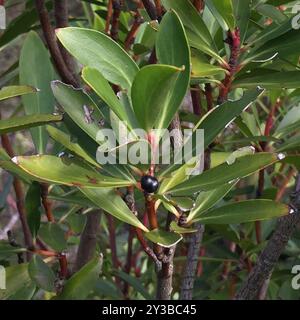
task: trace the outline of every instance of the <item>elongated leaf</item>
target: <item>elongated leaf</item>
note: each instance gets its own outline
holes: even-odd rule
[[[81,187],[97,188],[102,187],[119,187],[132,185],[134,181],[128,181],[111,177],[105,176],[101,174],[91,167],[81,162],[74,159],[68,159],[47,155],[38,155],[34,156],[19,156],[14,158],[13,160],[19,167],[33,176],[39,181],[43,181],[53,183]]]
[[[113,189],[104,188],[100,189],[80,188],[83,194],[100,208],[104,209],[104,210],[118,219],[129,224],[139,228],[147,232],[148,230],[129,209],[125,202],[122,199]]]
[[[50,123],[54,122],[58,122],[62,120],[62,115],[42,114],[32,114],[34,115],[30,115],[19,117],[15,117],[0,121],[0,134],[4,134],[6,133],[13,132],[30,128],[37,127]]]
[[[213,189],[213,190],[200,192],[199,196],[197,197],[195,205],[188,216],[187,221],[188,222],[193,222],[193,221],[198,219],[201,215],[202,214],[211,208],[218,202],[235,186],[238,181],[237,179],[236,183],[228,184],[226,184],[217,188],[218,189]]]
[[[191,46],[195,47],[220,61],[223,61],[221,57],[218,55],[216,46],[209,31],[201,17],[191,3],[191,2],[184,0],[162,0],[162,3],[166,9],[174,9],[177,13],[186,29],[187,35]]]
[[[33,237],[34,238],[35,238],[38,232],[40,226],[41,214],[41,187],[39,183],[35,182],[33,182],[27,191],[25,199],[25,207],[27,215],[28,224]]]
[[[242,178],[252,174],[259,170],[268,166],[284,158],[284,156],[280,154],[279,155],[271,153],[257,153],[259,154],[247,155],[236,159],[234,163],[229,165],[226,162],[216,167],[206,171],[199,175],[195,176],[171,189],[170,192],[175,194],[181,192],[187,193],[192,193],[201,191],[205,191],[215,189],[222,185],[226,183],[234,183],[236,179]]]
[[[117,276],[122,279],[126,282],[131,285],[134,290],[139,293],[147,300],[152,300],[153,298],[146,290],[143,285],[139,280],[139,279],[128,274],[122,271],[117,271],[115,272],[116,276]]]
[[[206,3],[211,11],[216,17],[220,24],[224,29],[226,32],[228,29],[233,30],[235,27],[235,19],[232,0],[221,0],[223,1],[215,0],[208,0]]]
[[[0,244],[0,259],[3,260],[10,256],[15,255],[19,253],[26,252],[27,250],[26,248],[16,247],[11,246],[7,241],[2,241],[1,239]]]
[[[118,117],[122,121],[127,123],[130,129],[136,128],[137,121],[132,109],[130,108],[125,109],[125,108],[115,94],[108,82],[97,69],[93,69],[89,67],[85,67],[82,72],[82,76],[85,81],[101,98],[113,111]]]
[[[101,272],[102,266],[102,259],[104,259],[100,256],[94,258],[90,261],[84,266],[67,281],[61,294],[57,299],[64,300],[82,300],[86,298],[90,292],[94,287],[99,276]]]
[[[38,255],[34,255],[31,260],[28,266],[28,271],[31,278],[36,284],[39,288],[46,290],[44,291],[54,292],[55,290],[54,282],[55,280],[55,276],[52,270]]]
[[[64,110],[70,117],[77,126],[78,126],[88,135],[96,142],[98,137],[97,135],[102,126],[100,124],[103,119],[103,116],[97,107],[92,100],[84,91],[80,89],[76,89],[69,85],[64,84],[59,81],[52,81],[52,89],[55,97]]]
[[[173,246],[182,240],[182,236],[180,234],[173,232],[168,232],[161,229],[155,229],[144,234],[147,239],[163,247],[169,248]]]
[[[141,69],[137,75],[133,83],[131,96],[134,110],[141,127],[147,131],[149,131],[153,128],[161,129],[163,125],[168,125],[166,121],[171,118],[168,113],[173,109],[172,91],[175,89],[176,82],[179,75],[183,70],[175,67],[164,65],[150,65]]]
[[[43,241],[53,249],[57,251],[57,252],[61,252],[67,248],[67,243],[65,237],[65,233],[62,229],[59,224],[50,222],[41,225],[39,232],[39,235]]]
[[[259,200],[250,200],[242,201],[217,208],[206,213],[202,215],[196,220],[203,224],[235,224],[270,219],[287,215],[290,210],[288,206],[271,200],[257,199]]]
[[[233,5],[236,23],[240,31],[241,41],[243,44],[247,33],[249,23],[250,11],[250,7],[252,0],[233,0]]]
[[[26,95],[22,97],[22,99],[25,109],[26,114],[29,115],[45,113],[52,113],[54,109],[54,98],[49,84],[54,77],[54,71],[50,59],[49,54],[42,41],[35,32],[31,31],[27,37],[22,48],[19,62],[20,76],[20,84],[25,85],[30,85],[40,90],[35,95]],[[48,138],[44,127],[41,126],[31,130],[33,140],[38,153],[44,153]]]
[[[10,86],[6,87],[3,87],[0,92],[0,101],[6,99],[14,97],[29,94],[38,92],[37,91],[37,89],[33,87],[29,86]]]
[[[78,155],[91,164],[97,167],[100,167],[100,165],[82,149],[80,145],[71,141],[71,137],[67,134],[60,130],[52,126],[47,126],[47,132],[49,133],[50,137],[54,139],[56,141],[61,144],[70,151],[76,155]]]
[[[184,67],[184,71],[179,74],[174,85],[174,88],[171,92],[171,96],[169,106],[156,126],[158,128],[167,128],[181,104],[189,86],[190,74],[190,52],[188,42],[182,22],[176,12],[172,11],[165,14],[161,22],[156,42],[156,52],[159,63],[174,66],[180,68]]]
[[[66,49],[85,66],[87,66],[98,69],[108,81],[121,86],[124,89],[130,90],[134,78],[139,68],[126,52],[114,41],[109,37],[97,31],[83,28],[71,28],[58,29],[56,33],[57,36]]]
[[[280,135],[287,132],[290,132],[290,130],[298,127],[298,123],[300,122],[300,108],[299,106],[295,106],[288,111],[282,120],[279,124],[276,130],[276,134],[278,134]]]
[[[270,71],[258,75],[251,76],[251,73],[246,77],[241,78],[234,81],[233,86],[240,88],[252,88],[258,85],[268,89],[294,88],[298,88],[300,85],[300,71],[292,71],[278,72]]]
[[[19,264],[11,266],[5,268],[6,278],[6,289],[4,290],[0,289],[0,300],[5,300],[9,299],[9,298],[23,287],[29,285],[30,281],[31,281],[28,272],[28,264],[22,263],[24,264]]]

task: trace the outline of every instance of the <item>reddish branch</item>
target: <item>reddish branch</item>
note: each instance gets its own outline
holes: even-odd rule
[[[212,87],[210,83],[206,83],[205,86],[205,95],[207,103],[207,111],[211,111],[209,110],[213,109],[213,102]]]
[[[136,36],[138,30],[140,26],[143,22],[143,19],[137,11],[134,17],[134,21],[129,32],[126,37],[124,46],[126,50],[129,50]]]
[[[25,244],[28,249],[31,250],[34,248],[34,245],[32,236],[27,220],[24,202],[24,194],[21,182],[16,176],[15,178],[14,176],[13,185],[15,191],[16,199],[16,204],[23,231]],[[1,137],[2,146],[10,157],[12,158],[14,157],[14,153],[11,144],[7,135],[3,134]],[[31,259],[32,254],[28,250],[27,255],[27,260]],[[0,118],[1,120],[1,115]]]
[[[204,0],[194,0],[193,2],[194,6],[198,12],[201,12],[204,8]]]
[[[275,230],[265,248],[260,255],[256,264],[241,287],[236,296],[235,299],[240,300],[248,300],[257,299],[260,291],[265,282],[269,279],[278,260],[294,231],[296,227],[300,222],[300,217],[299,213],[300,207],[300,176],[299,174],[296,183],[295,190],[291,197],[290,205],[293,210],[293,212],[284,217],[279,219]]]
[[[152,20],[157,20],[158,18],[156,10],[156,8],[151,1],[152,0],[141,0],[143,4],[145,9],[147,12],[149,16]]]
[[[200,89],[198,85],[193,85],[191,88],[191,94],[193,109],[194,114],[200,116],[201,114],[202,107],[201,104],[201,100]]]
[[[55,33],[51,25],[50,19],[46,8],[44,0],[35,0],[35,2],[40,21],[44,36],[56,68],[63,81],[76,87],[80,86],[75,78],[72,73],[68,68],[64,60],[60,50],[57,42]]]
[[[108,34],[109,32],[111,20],[113,12],[113,0],[109,0],[108,3],[107,8],[107,12],[105,28],[105,33]]]
[[[112,4],[113,10],[112,18],[111,29],[110,33],[112,40],[113,38],[116,42],[118,39],[119,25],[119,21],[121,10],[121,5],[119,0],[113,0]]]
[[[232,31],[233,30],[229,30],[227,34],[227,39],[224,41],[229,45],[230,51],[230,57],[228,65],[229,65],[228,70],[228,74],[227,72],[224,80],[223,80],[218,99],[218,104],[220,104],[227,100],[228,95],[231,89],[232,82],[234,78],[234,76],[238,69],[238,60],[240,52],[241,41],[239,28],[237,28]]]
[[[156,9],[157,17],[158,15],[158,20],[160,20],[162,16],[162,11],[161,0],[154,0]]]
[[[41,198],[43,206],[45,210],[46,215],[49,222],[55,222],[55,220],[54,216],[52,212],[52,206],[51,201],[48,200],[48,188],[49,188],[48,184],[42,183],[41,184]]]

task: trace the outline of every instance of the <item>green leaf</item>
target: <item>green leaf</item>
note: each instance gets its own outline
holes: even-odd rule
[[[175,245],[182,240],[182,236],[179,234],[174,232],[170,232],[159,229],[154,229],[144,234],[147,239],[154,243],[156,243],[161,246],[167,248],[169,248]]]
[[[107,212],[112,215],[116,218],[124,222],[139,228],[146,232],[149,231],[148,230],[131,211],[121,197],[117,194],[115,190],[111,189],[103,188],[100,189],[80,188],[83,194],[100,208],[104,209]]]
[[[189,42],[191,46],[197,48],[207,54],[214,57],[219,61],[224,62],[224,60],[218,55],[218,51],[216,46],[209,31],[201,17],[194,7],[190,1],[182,0],[162,0],[162,3],[167,10],[172,9],[176,11],[185,27]]]
[[[299,106],[295,106],[288,111],[279,124],[276,130],[275,134],[280,136],[286,133],[290,133],[293,130],[298,129],[300,120],[300,108]]]
[[[169,121],[173,116],[177,109],[177,105],[174,113],[173,97],[172,92],[175,88],[176,81],[180,74],[183,70],[176,67],[164,65],[150,65],[141,69],[138,73],[133,83],[131,95],[134,110],[137,118],[142,128],[149,132],[153,128],[157,129],[166,128],[168,125],[167,121]]]
[[[94,287],[99,276],[101,272],[102,266],[102,257],[100,256],[94,258],[90,261],[84,266],[67,281],[62,292],[58,297],[58,299],[63,300],[82,300],[86,299],[89,294]]]
[[[35,182],[33,182],[28,189],[26,194],[25,201],[25,206],[27,217],[28,224],[33,237],[34,238],[36,238],[36,236],[40,227],[41,213],[41,187],[39,183]]]
[[[61,252],[67,248],[67,243],[65,237],[65,233],[57,223],[48,222],[41,225],[40,229],[38,234],[45,243],[58,252]]]
[[[171,232],[172,231],[173,231],[180,234],[186,234],[193,233],[197,232],[197,229],[195,229],[183,227],[178,226],[178,224],[174,221],[172,221],[170,225]]]
[[[284,21],[288,19],[288,17],[280,10],[278,10],[278,8],[272,5],[268,4],[261,4],[256,7],[256,11],[263,16],[271,18],[271,19],[279,24],[284,22]]]
[[[45,113],[52,113],[54,109],[54,98],[49,84],[54,77],[54,71],[50,59],[49,54],[42,41],[35,32],[31,31],[27,36],[21,51],[19,63],[20,75],[20,84],[29,85],[39,89],[39,91],[34,95],[28,95],[21,97],[25,108],[25,113],[29,115]],[[48,137],[44,127],[40,126],[31,130],[32,137],[37,151],[39,153],[44,153],[46,146]]]
[[[5,259],[10,256],[15,255],[19,253],[25,252],[27,251],[26,248],[16,247],[11,246],[7,241],[0,241],[0,260]]]
[[[68,114],[75,124],[79,127],[89,136],[95,141],[99,140],[98,139],[99,131],[101,128],[100,124],[103,119],[103,116],[91,98],[81,89],[76,89],[59,81],[52,81],[52,87],[53,93],[56,99],[63,109]]]
[[[25,264],[18,264],[5,268],[6,278],[6,289],[4,290],[0,289],[0,300],[6,300],[8,299],[18,291],[24,287],[30,284],[31,281],[28,272],[28,264],[23,263]]]
[[[108,36],[94,30],[79,28],[70,28],[57,29],[56,35],[64,46],[81,64],[97,69],[108,81],[120,86],[124,89],[130,90],[134,77],[138,71],[138,67],[134,61],[130,57],[119,45]]]
[[[122,121],[126,122],[129,129],[136,128],[137,121],[134,114],[132,109],[126,108],[122,105],[120,101],[115,94],[108,82],[97,69],[93,69],[89,67],[85,67],[82,72],[82,77],[86,83],[90,86],[113,111],[118,117]]]
[[[238,202],[214,209],[202,215],[197,219],[193,220],[199,222],[202,224],[236,224],[255,221],[266,220],[287,215],[290,210],[288,206],[271,200],[257,199],[259,200],[250,200],[242,201]]]
[[[46,290],[44,291],[54,292],[55,290],[54,281],[55,283],[55,276],[52,270],[38,255],[34,255],[31,260],[28,266],[28,271],[31,278],[36,284],[39,288]]]
[[[135,183],[134,181],[128,181],[103,175],[93,168],[75,159],[68,159],[47,155],[36,155],[34,156],[18,156],[13,159],[14,163],[18,165],[22,169],[31,175],[35,177],[37,181],[41,181],[71,186],[95,188],[104,187],[116,187],[129,186]]]
[[[300,85],[300,71],[286,71],[284,72],[269,71],[261,73],[258,75],[251,76],[251,73],[246,76],[247,77],[237,78],[233,83],[233,87],[238,88],[252,88],[258,85],[265,88],[269,89],[294,88],[298,88]]]
[[[42,114],[31,114],[33,115],[29,115],[20,117],[14,117],[0,121],[0,134],[4,134],[6,133],[18,131],[30,128],[37,127],[47,124],[47,123],[58,122],[62,120],[62,115]]]
[[[156,52],[159,63],[167,65],[171,65],[180,68],[184,67],[184,71],[180,73],[175,82],[173,90],[171,92],[171,96],[168,108],[164,114],[160,122],[156,126],[159,128],[167,128],[181,104],[189,87],[190,75],[190,53],[188,41],[185,32],[184,28],[180,19],[176,12],[172,11],[165,14],[160,24],[159,31],[157,35],[156,46]]]
[[[241,41],[243,44],[248,30],[248,27],[250,19],[250,8],[252,1],[253,0],[233,0],[233,5],[236,23],[240,31]]]
[[[0,92],[0,101],[6,99],[18,96],[23,95],[34,93],[38,92],[37,91],[37,89],[33,87],[29,86],[9,86],[7,87],[3,87]]]
[[[228,29],[233,30],[235,27],[235,19],[232,0],[221,0],[223,1],[215,0],[207,0],[206,3],[213,14],[219,22],[220,24],[224,29],[226,32]]]
[[[227,195],[229,191],[235,186],[238,181],[237,179],[236,182],[231,184],[228,183],[217,188],[212,190],[200,192],[200,193],[197,198],[196,201],[195,205],[188,216],[187,221],[187,222],[191,222],[195,221],[205,212],[211,208]]]
[[[225,70],[223,68],[210,64],[206,57],[199,52],[199,51],[194,49],[192,52],[191,60],[192,66],[192,71],[191,76],[193,80],[219,75],[224,75]]]
[[[75,155],[76,155],[82,158],[94,166],[99,167],[101,166],[93,159],[93,158],[89,156],[81,146],[77,143],[71,142],[71,137],[67,134],[60,130],[52,126],[47,126],[46,128],[48,133],[50,137],[56,141],[61,144],[67,149]]]
[[[115,273],[116,277],[117,276],[129,284],[134,290],[142,295],[144,299],[148,300],[152,300],[153,298],[146,290],[139,279],[128,274],[122,271],[117,270]]]
[[[261,169],[262,169],[282,159],[282,155],[280,153],[279,155],[271,153],[257,153],[259,154],[248,155],[241,157],[237,158],[233,164],[224,163],[218,166],[206,171],[199,175],[194,176],[170,190],[170,192],[174,194],[183,193],[188,194],[197,192],[202,191],[206,191],[218,188],[218,187],[227,183],[234,183],[236,179],[239,179],[250,175]]]

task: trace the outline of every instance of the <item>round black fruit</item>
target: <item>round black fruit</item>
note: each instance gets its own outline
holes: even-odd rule
[[[154,177],[149,175],[146,175],[142,177],[141,182],[141,186],[144,191],[148,193],[154,193],[158,188],[159,184],[158,180]]]

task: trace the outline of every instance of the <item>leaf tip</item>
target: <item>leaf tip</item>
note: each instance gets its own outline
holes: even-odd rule
[[[11,161],[17,165],[19,164],[18,159],[18,157],[16,156],[12,158]]]

